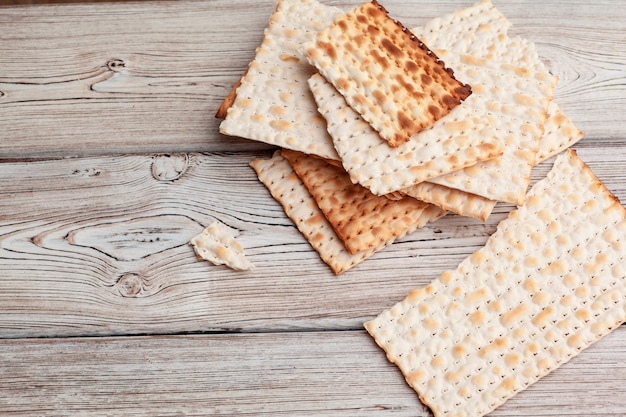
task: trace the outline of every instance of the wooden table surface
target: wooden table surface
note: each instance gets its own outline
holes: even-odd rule
[[[214,113],[253,56],[274,5],[273,1],[234,0],[106,2],[0,6],[0,414],[36,416],[121,415],[171,416],[212,415],[429,416],[399,372],[365,332],[361,324],[455,265],[481,246],[513,207],[500,203],[486,223],[450,215],[405,238],[342,275],[335,276],[303,238],[247,165],[252,159],[272,153],[268,145],[220,135]],[[580,156],[622,201],[626,199],[626,5],[621,0],[579,1],[495,0],[497,7],[514,23],[511,32],[533,40],[549,69],[560,77],[555,100],[587,135],[576,147]],[[492,416],[626,416],[626,330],[623,326],[493,412]],[[216,218],[234,229],[256,271],[238,272],[197,260],[187,241]],[[462,0],[386,0],[387,9],[411,28],[435,16],[472,4]],[[551,159],[534,170],[533,180],[541,178],[550,167]],[[357,3],[343,0],[329,3],[346,8]]]

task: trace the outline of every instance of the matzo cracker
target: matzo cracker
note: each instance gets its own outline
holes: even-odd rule
[[[445,272],[428,286],[414,291],[404,300],[364,325],[386,354],[388,359],[399,367],[409,384],[437,417],[478,417],[488,413],[574,356],[624,322],[626,318],[626,209],[572,150],[559,156],[549,174],[529,191],[527,203],[513,212],[501,222],[484,247],[467,258],[454,270]]]
[[[315,0],[278,0],[276,11],[271,17],[264,34],[264,38],[246,72],[236,89],[234,102],[226,109],[226,116],[220,125],[220,132],[227,135],[238,136],[308,153],[319,155],[326,158],[338,158],[325,127],[325,122],[318,114],[314,100],[307,85],[307,79],[315,72],[300,52],[303,43],[313,38],[317,31],[330,24],[334,18],[342,14],[340,9],[320,4]]]
[[[237,241],[228,227],[220,221],[216,221],[207,227],[198,235],[189,240],[198,258],[206,260],[216,265],[225,265],[233,269],[240,271],[245,271],[253,269],[253,265],[248,260],[245,255],[243,246]]]
[[[436,121],[445,116],[471,94],[471,87],[457,80],[452,71],[448,70],[443,62],[406,28],[389,17],[388,12],[376,1],[365,3],[336,19],[330,27],[319,32],[315,40],[306,45],[306,57],[344,97],[349,105],[363,117],[391,146],[396,147],[409,140],[411,135],[431,126]]]
[[[272,195],[283,207],[286,213],[313,248],[318,252],[322,260],[329,265],[335,274],[340,274],[348,270],[393,242],[395,238],[390,239],[373,248],[353,254],[349,253],[308,191],[287,160],[277,151],[270,159],[255,159],[250,164],[257,173],[259,179],[268,189]],[[428,223],[437,220],[446,213],[434,205],[429,205],[422,213],[417,227],[422,227]]]
[[[352,254],[372,248],[390,240],[399,238],[414,231],[421,223],[422,214],[429,204],[408,196],[398,200],[392,200],[384,196],[377,196],[358,184],[353,184],[344,169],[318,158],[294,151],[283,150],[282,155],[288,160],[347,249]]]

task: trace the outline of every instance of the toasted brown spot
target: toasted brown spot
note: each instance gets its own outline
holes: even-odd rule
[[[446,271],[441,274],[440,279],[443,283],[447,285],[447,284],[451,283],[454,278],[454,275],[452,271]]]
[[[384,69],[388,69],[390,66],[388,59],[376,51],[374,49],[371,54],[375,61],[379,63]]]
[[[374,96],[380,105],[383,105],[387,100],[387,98],[383,91],[376,89],[373,93]]]
[[[472,323],[476,325],[485,323],[487,321],[488,317],[484,312],[480,311],[475,311],[477,312],[472,313],[469,318]]]
[[[316,233],[312,238],[312,242],[315,243],[319,243],[325,241],[325,237],[323,233]]]
[[[443,96],[442,101],[448,108],[452,108],[460,104],[460,100],[450,95],[447,94]]]
[[[568,120],[567,116],[563,113],[558,113],[554,116],[553,116],[555,123],[559,126],[560,126],[568,121]]]
[[[318,45],[321,49],[325,51],[326,53],[331,59],[336,60],[338,57],[337,51],[333,45],[327,42],[319,41],[318,40]]]
[[[319,59],[320,55],[320,53],[317,49],[313,48],[309,48],[306,52],[307,56],[312,59],[317,60]]]
[[[226,247],[222,246],[218,246],[216,250],[217,254],[217,255],[220,259],[224,259],[228,257],[229,253],[228,249]]]
[[[274,120],[270,122],[270,125],[274,128],[281,130],[287,130],[291,128],[292,126],[291,122],[284,120]]]
[[[307,219],[307,224],[312,225],[318,225],[324,222],[325,218],[322,214],[319,214]]]
[[[358,94],[354,96],[354,100],[358,103],[362,105],[366,105],[367,104],[367,100],[366,97],[361,94]]]
[[[533,324],[540,326],[546,324],[546,323],[553,313],[554,313],[555,309],[553,306],[549,306],[541,312],[542,313],[537,314],[533,320]]]
[[[505,360],[506,364],[510,367],[512,367],[518,365],[522,360],[522,356],[518,353],[513,352],[507,355],[506,354]]]
[[[297,30],[287,28],[287,29],[284,30],[284,34],[288,37],[294,37],[298,36],[298,31],[295,31]]]
[[[461,372],[448,372],[445,377],[445,378],[448,382],[453,384],[460,381],[462,379],[462,375]]]
[[[482,288],[479,290],[477,290],[467,295],[467,301],[470,303],[474,304],[486,298],[489,294],[487,289],[486,288]]]
[[[415,95],[417,92],[412,84],[408,81],[406,79],[402,74],[397,74],[395,78],[398,83],[406,90],[408,94],[413,95]]]
[[[436,119],[440,118],[441,114],[441,112],[439,108],[437,106],[433,105],[429,105],[428,107],[428,111],[431,116],[435,119]]]
[[[507,339],[505,338],[497,338],[493,343],[494,348],[496,348],[502,350],[507,348],[509,343]]]
[[[463,357],[466,354],[467,350],[464,345],[455,345],[453,349],[453,353],[454,357],[459,358]]]
[[[372,25],[368,25],[367,30],[368,33],[372,36],[373,36],[377,35],[380,31],[380,29]]]
[[[583,321],[588,321],[591,317],[591,312],[588,310],[586,309],[582,309],[584,310],[578,310],[576,313],[576,317],[579,319]]]
[[[510,392],[514,390],[518,383],[516,378],[514,377],[511,377],[504,379],[499,388],[500,389],[504,392]]]
[[[419,67],[415,62],[411,60],[407,60],[405,63],[405,68],[407,72],[415,72],[419,71]]]
[[[346,21],[342,20],[341,19],[338,23],[338,25],[343,31],[347,31],[348,29],[348,25]]]
[[[404,113],[402,112],[398,112],[398,121],[403,130],[412,132],[416,127],[416,126],[412,119]]]
[[[432,359],[431,364],[432,366],[439,369],[444,369],[447,364],[447,363],[444,357],[440,356],[436,356]]]
[[[583,336],[579,334],[575,334],[568,338],[567,345],[573,348],[577,348],[581,346],[584,342]]]
[[[348,79],[344,78],[340,78],[335,82],[337,82],[337,86],[345,91],[349,90],[351,85],[350,81]]]
[[[395,45],[390,39],[386,38],[384,38],[381,43],[382,45],[392,56],[399,57],[403,56],[403,54],[402,50]]]
[[[359,47],[363,45],[367,40],[367,38],[362,34],[360,34],[354,37],[354,41]]]
[[[483,152],[493,155],[497,152],[497,153],[501,153],[498,145],[493,143],[483,143],[479,145],[479,149]]]
[[[472,94],[472,90],[471,86],[467,85],[462,85],[454,89],[454,93],[462,100],[463,100],[468,97]]]
[[[425,292],[422,288],[411,291],[407,297],[407,300],[414,302],[423,298],[424,296]]]
[[[502,324],[506,326],[511,325],[528,311],[529,307],[528,305],[522,304],[514,309],[502,315],[501,320]]]
[[[296,56],[290,54],[284,53],[280,55],[280,59],[285,62],[292,62],[297,63],[301,60]]]
[[[425,73],[421,75],[421,80],[424,85],[428,85],[432,83],[433,81],[432,77],[430,77],[427,73],[426,75]]]
[[[275,115],[280,116],[285,115],[287,111],[287,110],[285,107],[281,106],[273,106],[270,108],[270,112]]]
[[[437,330],[441,325],[440,321],[436,318],[432,317],[424,320],[424,327],[425,327],[430,330]]]
[[[407,375],[407,379],[410,384],[416,384],[423,380],[426,376],[426,375],[425,371],[420,369],[412,372]]]

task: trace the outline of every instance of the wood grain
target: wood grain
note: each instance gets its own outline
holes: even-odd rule
[[[195,154],[79,158],[0,164],[0,306],[0,337],[62,336],[213,331],[272,331],[302,329],[360,329],[361,322],[403,298],[410,290],[425,285],[445,270],[452,269],[464,258],[482,245],[512,206],[501,204],[486,223],[450,215],[410,235],[339,277],[334,275],[307,243],[248,166],[249,160],[266,154],[227,153]],[[196,260],[188,241],[216,218],[235,230],[255,268],[254,272],[237,272]],[[607,150],[580,148],[580,155],[619,198],[626,201],[626,186],[621,169],[626,162],[626,146]],[[535,169],[534,179],[542,178],[550,167],[551,160]]]
[[[430,415],[396,369],[389,364],[364,330],[343,332],[323,332],[161,337],[87,338],[59,340],[54,343],[44,340],[0,340],[0,408],[11,415],[93,416],[102,414],[132,416],[256,415],[261,416],[426,416]],[[620,328],[490,414],[491,417],[553,415],[573,417],[622,416],[626,414],[626,396],[619,395],[626,372],[626,328]]]
[[[244,1],[215,1],[137,2],[40,5],[0,9],[0,24],[4,31],[0,43],[0,129],[13,140],[0,142],[0,158],[37,158],[125,153],[254,150],[268,148],[255,142],[225,137],[217,133],[218,121],[212,116],[246,67],[261,39],[263,29],[274,6],[274,1],[255,2],[254,8]],[[598,2],[546,2],[530,7],[527,2],[503,2],[498,5],[514,24],[512,31],[537,43],[540,53],[552,71],[560,77],[556,100],[592,139],[620,138],[620,127],[626,123],[625,113],[614,110],[626,105],[625,42],[622,23],[626,18],[626,8]],[[387,8],[410,28],[423,23],[428,19],[466,5],[467,1],[421,1],[418,14],[412,1],[388,1]],[[345,8],[354,4],[346,1],[330,2]],[[568,9],[567,19],[563,18],[563,9]],[[606,18],[608,8],[612,16]]]
[[[88,158],[0,164],[0,269],[4,278],[0,283],[0,312],[7,314],[0,324],[0,336],[9,337],[125,333],[308,328],[354,328],[365,317],[376,313],[390,303],[389,294],[380,292],[377,282],[389,261],[399,264],[385,284],[390,288],[398,285],[397,298],[411,287],[425,284],[441,270],[453,266],[487,238],[499,216],[469,232],[469,223],[456,217],[430,226],[371,258],[352,272],[336,277],[306,242],[246,164],[259,154],[232,154],[190,154]],[[196,260],[188,240],[217,218],[234,229],[256,269],[253,273],[239,273]],[[407,283],[406,276],[415,276]]]
[[[429,415],[395,368],[362,329],[362,323],[459,262],[483,244],[512,207],[501,203],[486,223],[450,215],[405,238],[342,275],[336,277],[309,246],[247,165],[255,157],[271,155],[271,146],[221,135],[214,114],[253,56],[275,1],[213,0],[89,2],[0,0],[0,408],[3,414],[24,416],[159,415]],[[535,42],[545,63],[560,78],[555,100],[587,135],[575,149],[622,202],[626,200],[626,113],[626,65],[625,8],[620,1],[519,1],[494,1],[513,24],[511,31]],[[622,327],[496,410],[491,416],[626,416],[626,396],[619,395],[626,380],[626,327]],[[256,269],[251,273],[240,273],[197,260],[187,241],[216,218],[234,229]],[[456,0],[387,0],[384,5],[409,28],[472,2]],[[533,182],[546,175],[551,161],[535,168]],[[347,9],[356,3],[345,0],[327,2]]]

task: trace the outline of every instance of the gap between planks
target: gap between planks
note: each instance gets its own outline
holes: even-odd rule
[[[70,338],[56,341],[25,339],[0,341],[0,409],[13,415],[101,415],[104,411],[121,415],[265,415],[426,416],[430,415],[395,367],[387,362],[384,354],[364,331],[331,332],[95,338]],[[601,416],[622,416],[626,414],[626,397],[618,395],[626,370],[626,328],[621,327],[493,412],[489,417],[552,415],[576,417]]]

